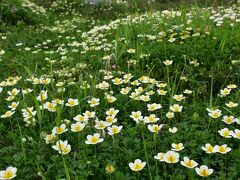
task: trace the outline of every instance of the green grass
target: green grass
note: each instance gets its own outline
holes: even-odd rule
[[[225,4],[221,1],[197,1],[190,4],[182,1],[178,3],[157,1],[144,6],[142,1],[133,1],[126,3],[101,4],[94,6],[77,1],[58,1],[54,6],[49,3],[39,2],[46,11],[38,14],[32,9],[41,9],[35,2],[31,8],[22,6],[20,0],[15,2],[17,13],[13,15],[3,4],[10,3],[4,0],[2,7],[3,22],[0,27],[0,68],[1,76],[0,82],[3,90],[0,94],[0,116],[10,109],[9,105],[13,102],[19,102],[14,114],[7,118],[1,118],[0,129],[0,170],[5,170],[9,165],[17,168],[16,179],[153,179],[201,179],[194,169],[189,169],[180,164],[185,156],[196,161],[198,166],[205,165],[214,170],[208,179],[236,179],[240,176],[239,171],[240,146],[239,141],[240,137],[224,138],[218,131],[224,128],[234,131],[239,128],[239,107],[231,108],[224,103],[233,102],[240,104],[239,87],[232,89],[230,94],[225,97],[220,97],[221,90],[232,84],[239,86],[240,53],[239,48],[240,20],[239,8],[237,4]],[[123,126],[121,132],[112,136],[108,134],[107,127],[102,131],[95,127],[98,121],[105,121],[107,116],[106,112],[110,107],[120,111],[116,115],[117,121],[112,125]],[[180,156],[179,162],[172,164],[154,159],[158,152],[165,153],[171,149],[172,143],[183,143],[184,149],[178,152]],[[71,125],[77,122],[73,118],[87,111],[94,111],[97,115],[89,119],[81,132],[71,132]],[[136,123],[130,116],[132,112],[141,111],[143,117],[155,114],[160,120],[154,123]],[[224,155],[218,152],[209,154],[203,151],[202,147],[209,143],[214,146],[226,144],[232,150]],[[59,126],[65,122],[68,131],[56,136],[54,140],[47,142],[44,138],[52,133],[53,128]],[[52,147],[59,140],[67,140],[71,147],[70,152],[61,154]],[[140,172],[133,172],[128,165],[136,159],[140,159],[147,164]],[[86,144],[87,136],[99,132],[104,141],[95,145]],[[173,104],[183,105],[182,111],[174,113],[174,119],[166,116]],[[29,88],[33,91],[27,94],[18,93],[13,100],[7,100],[14,88],[21,90]],[[209,116],[206,108],[221,109],[222,115],[216,119]],[[46,102],[51,102],[56,98],[64,100],[63,105],[59,104],[55,107],[46,109]],[[159,133],[153,134],[148,128],[149,124],[163,125]],[[153,112],[149,111],[147,105],[153,103],[161,104],[162,108]],[[127,74],[134,76],[119,85],[112,83]],[[154,92],[147,103],[138,99],[142,94]],[[22,78],[14,85],[3,86],[3,81],[11,81],[17,76]],[[79,104],[71,108],[66,105],[69,98],[78,99]],[[24,119],[22,110],[32,106],[34,110],[25,110],[35,118]],[[227,124],[222,121],[223,117],[233,115],[236,122]],[[42,102],[38,99],[39,93],[43,90],[47,91],[48,98]],[[93,107],[87,102],[93,98],[100,98],[100,105]],[[178,103],[172,96],[181,94],[186,98]],[[110,85],[106,90],[98,88],[104,80]],[[127,87],[131,88],[127,95],[120,93],[121,89]],[[162,63],[166,60],[173,60],[172,64],[168,66]],[[166,95],[158,95],[158,89],[167,91]],[[49,78],[49,83],[45,84],[36,82]],[[214,21],[213,16],[218,16],[218,21],[223,21],[220,25]],[[168,129],[174,127],[178,129],[176,133],[171,133]],[[231,12],[234,12],[237,17],[230,19]],[[139,87],[144,89],[133,97]],[[111,96],[115,97],[117,101],[109,102]],[[113,167],[113,171],[107,171],[105,167]],[[159,87],[161,82],[166,83],[166,87]],[[191,90],[191,94],[184,93],[186,89]],[[134,49],[135,53],[130,53],[130,49]],[[139,85],[133,84],[138,79]],[[59,86],[59,81],[64,84]]]

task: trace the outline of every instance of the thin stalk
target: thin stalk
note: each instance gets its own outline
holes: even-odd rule
[[[142,129],[142,136],[144,148],[145,156],[147,163],[149,174],[149,176],[150,180],[152,180],[152,178],[150,166],[149,162],[148,155],[146,147],[146,141],[145,143],[144,133]]]

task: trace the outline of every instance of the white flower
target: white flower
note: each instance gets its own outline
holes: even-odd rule
[[[139,111],[135,112],[133,111],[130,116],[132,119],[138,123],[140,122],[138,121],[142,121],[143,117],[141,112]]]
[[[216,145],[214,148],[214,151],[222,154],[225,154],[231,151],[231,148],[226,146],[228,145],[226,144],[225,144],[221,146]]]
[[[105,129],[106,127],[112,125],[110,123],[103,121],[97,121],[95,125],[95,128],[101,130]]]
[[[47,91],[44,90],[43,89],[37,97],[38,102],[39,101],[43,101],[47,99],[48,95],[47,96]]]
[[[144,122],[147,123],[154,123],[158,121],[160,119],[154,114],[149,115],[151,116],[145,116],[144,118]]]
[[[164,161],[168,163],[177,163],[179,160],[179,153],[178,153],[174,151],[167,151],[163,156]]]
[[[194,168],[199,164],[193,160],[191,160],[187,157],[184,157],[183,161],[180,162],[182,165],[188,168]]]
[[[212,174],[213,173],[213,169],[209,169],[206,165],[202,165],[202,166],[199,167],[201,168],[196,167],[195,170],[197,173],[199,175],[203,177],[206,177]]]
[[[227,128],[223,128],[225,129],[218,130],[219,134],[224,137],[227,138],[231,138],[232,136],[231,135],[233,131],[231,131]]]
[[[204,150],[206,153],[210,154],[211,153],[215,153],[216,152],[214,148],[211,144],[207,143],[205,146],[201,147],[203,151]]]
[[[120,133],[123,127],[124,126],[120,126],[112,125],[114,126],[110,127],[107,128],[109,136],[110,135],[112,135]]]
[[[221,115],[221,110],[218,109],[214,110],[207,109],[209,113],[208,114],[209,116],[216,119],[217,118],[221,116],[222,114]]]
[[[92,98],[92,99],[87,101],[90,105],[90,107],[94,107],[98,105],[99,105],[99,103],[100,99],[98,98]]]
[[[1,170],[0,173],[0,180],[7,180],[12,179],[16,177],[17,168],[15,167],[10,166],[5,170]]]
[[[162,108],[161,104],[158,104],[154,103],[152,104],[147,104],[148,110],[149,111],[154,111],[159,109]]]
[[[235,122],[235,120],[234,116],[223,116],[223,120],[221,120],[227,124],[231,124]]]
[[[158,133],[161,129],[163,126],[162,124],[160,125],[155,124],[151,125],[149,123],[148,127],[149,131],[150,131],[154,133]]]
[[[86,111],[82,114],[88,118],[94,118],[96,113],[93,111]]]
[[[175,133],[176,133],[178,129],[175,127],[171,128],[169,128],[169,132],[174,134]]]
[[[156,159],[162,162],[164,161],[163,155],[165,154],[163,153],[161,153],[161,152],[156,155],[158,156],[154,156],[154,159]]]
[[[66,103],[66,106],[73,107],[78,105],[79,104],[78,99],[74,99],[70,98],[69,100],[68,98],[68,103]]]
[[[87,135],[87,140],[84,142],[87,144],[96,144],[102,142],[103,142],[104,139],[102,138],[100,138],[100,134],[98,133],[93,134],[95,135]]]
[[[110,109],[106,111],[106,115],[115,117],[119,111],[120,110],[115,110],[114,108],[110,108]]]
[[[170,119],[174,118],[174,112],[168,112],[166,115],[167,118]]]
[[[237,139],[240,139],[240,130],[239,129],[235,129],[233,133],[233,131],[231,132],[231,136]]]
[[[174,151],[182,151],[180,150],[184,149],[183,143],[179,143],[179,144],[172,143],[172,145],[170,146],[172,146],[171,150]]]
[[[173,97],[175,100],[180,102],[181,101],[186,98],[181,94],[179,95],[174,95]]]
[[[137,159],[132,163],[133,162],[129,163],[130,170],[131,169],[133,171],[140,171],[145,167],[146,163],[147,162],[143,162],[139,159]]]
[[[74,120],[79,122],[83,122],[87,123],[89,119],[87,116],[83,115],[78,115],[73,118]]]
[[[232,102],[225,103],[226,106],[230,108],[233,108],[238,106],[238,103],[235,103],[231,101]]]
[[[170,106],[170,110],[174,112],[181,112],[183,108],[184,107],[179,105],[179,104],[175,104]]]
[[[71,125],[71,131],[74,132],[78,132],[82,131],[85,126],[85,124],[83,123],[78,122],[76,123]]]
[[[64,142],[61,140],[60,140],[56,142],[56,145],[54,145],[51,147],[60,153],[60,154],[64,154],[64,155],[69,153],[71,150],[71,145],[67,143],[69,142],[66,140]]]
[[[171,60],[165,60],[163,63],[167,66],[172,64],[174,62]],[[174,40],[175,40],[175,39],[174,38]],[[172,41],[171,40],[171,42],[172,42]]]
[[[16,111],[9,111],[5,112],[2,116],[1,114],[1,118],[7,118],[12,116],[15,112]]]
[[[62,124],[58,127],[54,127],[52,131],[52,133],[57,134],[61,134],[67,131],[69,129],[66,128],[66,124]]]

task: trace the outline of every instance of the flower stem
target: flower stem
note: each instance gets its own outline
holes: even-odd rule
[[[146,141],[145,143],[144,133],[142,129],[142,136],[144,148],[145,156],[147,163],[148,167],[149,175],[150,180],[152,180],[152,177],[150,167],[148,156],[148,155],[146,147]]]

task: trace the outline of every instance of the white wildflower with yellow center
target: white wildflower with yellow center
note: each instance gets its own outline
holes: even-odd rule
[[[179,101],[179,102],[183,100],[184,99],[186,98],[181,94],[179,95],[174,95],[173,98],[174,99],[177,101]]]
[[[130,116],[135,122],[140,123],[138,122],[143,120],[143,117],[141,111],[136,111],[135,113],[133,110]]]
[[[179,144],[173,143],[172,143],[171,147],[172,146],[171,150],[174,151],[182,151],[180,150],[184,149],[183,143],[177,143]]]
[[[72,119],[79,122],[83,122],[87,123],[89,119],[88,116],[84,115],[78,115],[76,116]]]
[[[213,118],[215,119],[220,117],[222,115],[222,111],[218,109],[213,110],[207,109],[208,113],[209,111],[208,115]]]
[[[213,146],[211,144],[207,143],[207,144],[204,145],[206,146],[201,147],[203,151],[204,150],[206,153],[211,154],[209,153],[213,153],[217,152],[215,151]]]
[[[233,116],[223,116],[223,117],[222,121],[226,123],[227,124],[231,124],[235,122],[235,117]]]
[[[94,118],[96,114],[95,111],[86,111],[82,114],[85,116],[89,119],[92,118]]]
[[[101,130],[102,130],[111,125],[111,124],[105,121],[97,121],[95,124],[95,128]]]
[[[123,82],[124,81],[120,78],[116,78],[112,79],[113,84],[117,85],[121,85]]]
[[[100,138],[100,134],[98,133],[93,134],[95,135],[87,135],[87,140],[84,142],[87,144],[96,144],[102,142],[103,142],[104,139],[102,138]]]
[[[204,177],[210,176],[213,172],[213,169],[209,169],[206,165],[202,165],[202,166],[199,167],[201,168],[196,167],[195,170],[198,175]]]
[[[19,103],[20,102],[13,102],[7,107],[9,108],[13,111],[18,107]]]
[[[106,98],[109,103],[112,103],[116,101],[117,99],[117,98],[113,96],[108,94],[107,96],[106,94]]]
[[[58,127],[54,127],[52,131],[52,133],[60,135],[58,134],[62,134],[68,130],[66,127],[66,124],[62,124]]]
[[[107,116],[106,118],[106,122],[110,123],[108,124],[112,124],[116,122],[117,122],[117,118],[116,118],[113,116]]]
[[[174,112],[168,112],[166,115],[167,118],[170,119],[174,118],[174,114],[175,116]]]
[[[237,87],[237,85],[233,84],[229,84],[227,87],[227,88],[232,89],[238,88]]]
[[[131,89],[131,87],[125,87],[127,88],[122,88],[120,91],[120,93],[124,95],[128,94]]]
[[[7,92],[10,96],[17,96],[20,91],[21,90],[19,90],[15,88],[13,89],[12,90]]]
[[[90,105],[90,107],[94,107],[99,105],[100,103],[99,104],[100,100],[99,98],[92,98],[92,99],[87,101]]]
[[[232,136],[231,135],[233,131],[232,131],[227,128],[223,128],[225,129],[218,130],[218,133],[223,137],[227,138],[231,138]]]
[[[162,129],[163,125],[163,124],[158,125],[156,124],[151,124],[153,125],[149,124],[148,127],[149,131],[155,133],[157,133]]]
[[[67,143],[69,142],[66,140],[64,141],[60,140],[55,143],[57,144],[52,146],[52,148],[59,152],[59,154],[64,154],[62,155],[68,154],[71,150],[71,145]]]
[[[5,112],[2,116],[1,114],[1,118],[8,118],[12,116],[15,112],[16,111],[9,111]]]
[[[128,49],[127,52],[131,54],[133,54],[137,51],[134,49]]]
[[[53,133],[51,134],[46,135],[44,139],[46,143],[46,144],[50,144],[49,143],[54,141],[56,137],[57,136]]]
[[[154,111],[162,108],[161,104],[154,103],[152,104],[147,104],[148,110],[149,111]]]
[[[75,99],[69,98],[67,104],[66,102],[66,106],[73,107],[78,105],[79,104],[78,99]]]
[[[57,104],[55,103],[50,102],[46,102],[45,104],[44,102],[43,108],[46,109],[51,112],[56,112],[57,108],[56,109]]]
[[[224,97],[230,94],[231,90],[232,89],[224,88],[226,89],[220,90],[221,97],[222,96]]]
[[[220,146],[218,145],[217,144],[214,148],[214,151],[222,154],[225,154],[231,151],[231,148],[226,146],[228,145],[226,144]]]
[[[178,129],[175,127],[171,128],[169,128],[169,132],[174,134],[175,133],[176,133]]]
[[[106,111],[106,115],[110,116],[115,117],[119,111],[119,110],[112,108],[110,108],[110,109]]]
[[[154,159],[161,161],[159,162],[164,162],[164,158],[163,157],[164,153],[161,152],[159,153],[155,156],[154,155]]]
[[[174,163],[180,162],[179,161],[179,153],[178,153],[174,151],[167,151],[163,156],[164,161],[171,164]]]
[[[166,87],[168,85],[166,83],[158,82],[156,85],[157,87],[162,88]]]
[[[144,122],[147,123],[154,123],[158,121],[160,119],[154,114],[149,115],[151,116],[145,116],[144,118]]]
[[[173,62],[172,60],[165,60],[163,63],[167,66],[171,65]],[[174,39],[174,38],[173,37],[173,39]],[[171,40],[171,42],[172,42],[172,41]]]
[[[47,91],[44,90],[43,89],[37,97],[37,100],[42,102],[43,101],[47,99],[48,95],[47,96]]]
[[[85,126],[85,124],[83,123],[77,122],[73,124],[71,124],[71,131],[74,132],[79,132],[83,130]]]
[[[227,103],[224,104],[228,107],[231,108],[233,108],[238,106],[238,103],[235,103],[231,101]]]
[[[140,98],[142,101],[147,102],[151,100],[150,96],[146,95],[141,95]]]
[[[183,106],[180,106],[179,104],[175,104],[170,106],[170,110],[174,112],[182,112]]]
[[[17,169],[18,168],[10,166],[5,170],[1,170],[0,173],[0,179],[3,180],[7,180],[12,179],[16,177]]]
[[[196,161],[192,160],[191,161],[188,157],[184,157],[183,161],[180,162],[182,165],[186,167],[191,169],[196,167],[198,164]]]
[[[231,136],[237,139],[240,139],[240,130],[239,129],[235,129],[235,130],[231,132]]]
[[[113,135],[120,133],[123,127],[124,126],[118,126],[114,125],[112,126],[107,128],[108,132],[108,134],[112,136]]]
[[[192,94],[192,91],[187,89],[185,89],[183,93],[186,94]]]
[[[142,162],[140,159],[136,159],[134,162],[130,162],[129,165],[130,169],[133,171],[140,171],[146,166],[146,162]]]
[[[40,80],[41,84],[45,84],[46,85],[51,83],[51,79],[49,78],[47,78],[43,79],[45,78],[40,78]]]

